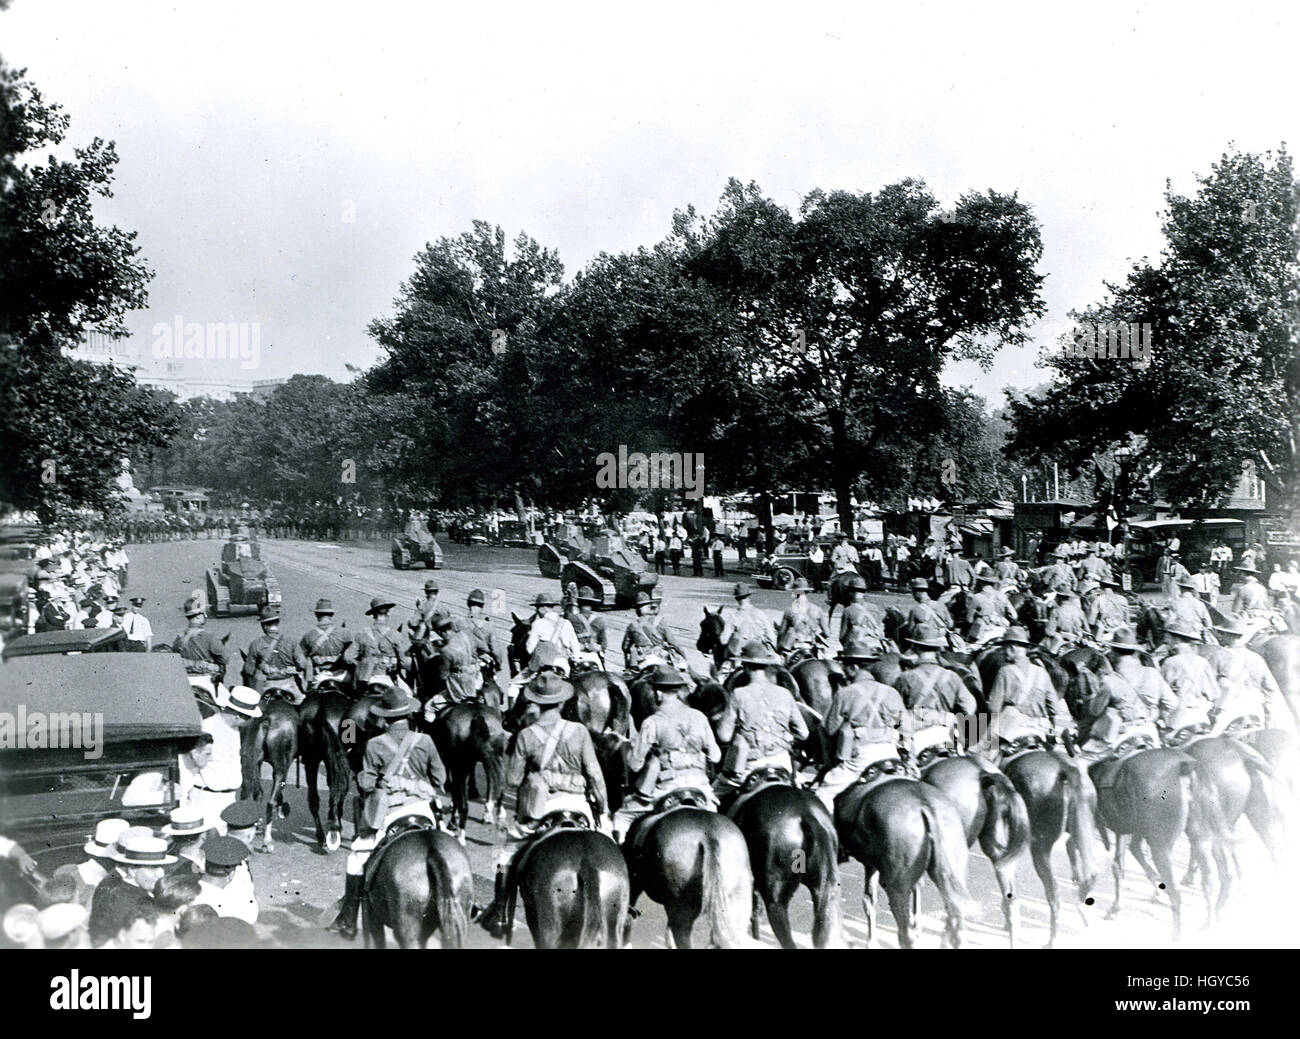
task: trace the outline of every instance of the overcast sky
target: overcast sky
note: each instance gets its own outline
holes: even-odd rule
[[[208,364],[213,377],[276,378],[302,371],[346,378],[345,363],[367,366],[378,356],[364,326],[385,313],[422,245],[483,219],[558,249],[569,277],[598,252],[631,249],[663,238],[676,206],[712,212],[728,176],[751,180],[791,209],[811,188],[869,190],[916,175],[946,204],[966,190],[1018,191],[1043,224],[1046,318],[1034,328],[1040,344],[1053,343],[1071,308],[1086,306],[1135,259],[1160,251],[1159,216],[1166,177],[1183,191],[1230,145],[1259,152],[1296,139],[1295,68],[1300,12],[1298,4],[1106,3],[731,3],[577,4],[186,2],[15,0],[0,18],[0,52],[72,115],[71,143],[111,137],[121,156],[113,198],[99,206],[103,218],[138,232],[144,256],[154,270],[149,309],[128,319],[147,357],[155,322],[258,322],[264,355],[257,371]],[[948,378],[998,400],[1002,386],[1041,382],[1032,349],[1003,351],[990,372],[958,365]]]

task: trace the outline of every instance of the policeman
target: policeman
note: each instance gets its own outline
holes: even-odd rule
[[[358,684],[366,684],[374,675],[383,674],[395,677],[405,671],[409,665],[409,652],[402,647],[398,633],[388,622],[389,614],[396,604],[377,597],[372,599],[366,615],[373,618],[373,622],[346,651],[345,660],[356,665],[356,680]]]
[[[719,763],[722,755],[706,715],[685,703],[683,698],[691,684],[673,668],[659,664],[650,675],[651,686],[662,695],[658,709],[644,722],[627,752],[627,765],[632,774],[639,774],[632,793],[614,816],[615,840],[626,834],[634,820],[649,811],[660,798],[678,789],[697,789],[712,797],[707,772],[707,765]]]
[[[198,596],[192,596],[182,607],[187,620],[187,630],[174,640],[172,650],[181,656],[187,674],[207,679],[215,696],[221,692],[228,660],[225,642],[205,630],[206,612]]]
[[[303,702],[302,679],[311,664],[300,646],[285,638],[280,631],[281,612],[278,606],[269,604],[263,608],[260,620],[263,634],[251,643],[246,653],[242,675],[244,684],[263,694],[272,688],[281,691],[290,702],[297,706]]]
[[[906,706],[898,691],[875,680],[866,665],[880,657],[873,644],[865,641],[852,640],[844,645],[839,656],[847,682],[834,691],[823,725],[833,764],[814,786],[814,792],[832,811],[835,797],[854,782],[869,765],[877,761],[897,757],[900,735],[906,723]]]
[[[772,656],[763,644],[753,641],[742,647],[739,660],[745,671],[746,683],[735,688],[729,704],[717,724],[716,732],[719,742],[728,745],[727,758],[713,790],[721,796],[730,791],[753,769],[771,765],[795,774],[791,751],[794,743],[807,738],[809,731],[800,709],[790,691],[772,681],[767,668],[781,665],[780,659]]]
[[[801,651],[811,655],[816,655],[818,648],[827,645],[829,638],[829,627],[826,614],[820,607],[808,600],[807,594],[812,588],[804,576],[797,576],[791,588],[792,604],[784,613],[776,629],[777,649],[788,658],[794,651]]]
[[[126,650],[130,652],[151,652],[153,632],[149,621],[140,610],[147,599],[141,596],[131,596],[130,601],[130,609],[123,615],[121,625],[126,635]]]
[[[314,688],[327,677],[342,680],[347,672],[341,663],[352,644],[351,636],[343,629],[334,627],[335,610],[331,599],[319,598],[314,608],[316,626],[306,633],[299,642],[299,651],[307,660],[308,688]]]
[[[381,704],[371,709],[371,714],[386,730],[368,741],[357,783],[363,797],[362,824],[347,861],[345,891],[339,914],[329,928],[350,940],[356,937],[358,909],[363,892],[365,864],[390,825],[401,817],[419,815],[436,824],[446,778],[444,765],[431,738],[411,728],[409,719],[421,706],[405,689],[393,685],[385,693]]]
[[[777,645],[776,635],[770,619],[761,611],[752,605],[752,588],[737,582],[733,590],[736,606],[729,616],[724,614],[724,627],[719,640],[727,647],[728,655],[733,658],[738,656],[747,643],[756,642],[774,651]]]

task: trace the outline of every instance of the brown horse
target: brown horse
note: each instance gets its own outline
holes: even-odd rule
[[[259,768],[265,760],[272,768],[271,787],[267,799],[259,851],[274,852],[273,817],[288,818],[290,810],[284,795],[290,768],[298,755],[300,719],[299,711],[278,689],[269,689],[261,700],[262,717],[240,729],[242,784],[240,797],[259,800],[264,796]]]
[[[747,843],[755,887],[750,935],[759,938],[760,899],[779,943],[786,949],[796,948],[789,921],[789,903],[799,886],[807,886],[814,905],[813,943],[817,948],[836,947],[842,944],[838,858],[838,840],[833,819],[820,800],[808,790],[795,788],[788,770],[769,767],[756,770],[747,777],[728,813],[740,828]]]
[[[451,704],[439,711],[429,729],[447,772],[449,793],[452,805],[451,824],[463,845],[469,816],[470,785],[477,765],[482,763],[486,776],[485,823],[491,827],[502,817],[505,786],[506,751],[508,740],[500,712],[479,701]]]
[[[1086,901],[1098,877],[1098,834],[1095,818],[1096,796],[1090,781],[1079,769],[1054,752],[1042,748],[1029,750],[1002,762],[1002,770],[1023,800],[1029,816],[1031,857],[1034,868],[1043,886],[1049,909],[1049,937],[1045,947],[1053,947],[1058,930],[1060,902],[1051,863],[1052,851],[1063,834],[1067,836],[1067,851],[1079,899]]]
[[[467,855],[454,838],[430,826],[420,826],[388,839],[376,850],[368,869],[362,904],[362,919],[366,948],[386,947],[385,927],[391,927],[400,948],[425,948],[430,937],[437,933],[442,948],[461,948],[466,937],[473,890],[473,875]]]
[[[908,778],[887,778],[869,783],[859,781],[842,792],[834,801],[834,821],[845,853],[861,862],[865,870],[863,903],[867,918],[868,945],[875,941],[878,885],[884,885],[895,920],[901,948],[912,949],[914,923],[913,894],[922,876],[928,872],[946,909],[945,940],[953,949],[960,946],[968,851],[965,832],[958,810],[937,787]]]
[[[366,731],[368,710],[354,716],[357,702],[345,695],[339,683],[325,681],[301,706],[300,742],[308,789],[308,806],[315,822],[317,842],[328,852],[337,850],[341,845],[342,818],[353,775],[360,764],[360,755],[349,755],[359,740],[363,742],[377,732],[377,727]],[[325,825],[321,821],[318,785],[319,767],[324,764],[329,796]],[[379,703],[378,697],[361,698],[368,704]]]
[[[712,659],[714,669],[720,668],[727,656],[727,647],[720,639],[726,625],[721,606],[711,613],[706,605],[696,645],[697,650]]]
[[[740,945],[752,907],[753,886],[748,849],[743,834],[732,820],[707,809],[685,805],[670,807],[680,794],[664,797],[650,814],[637,818],[630,827],[623,848],[631,875],[631,907],[642,892],[666,909],[668,931],[666,939],[670,947],[691,948],[692,926],[702,916],[708,929],[708,941],[713,947],[730,948]]]
[[[1019,904],[1015,896],[1015,878],[1018,865],[1029,845],[1030,837],[1030,821],[1025,803],[1009,779],[1000,772],[983,770],[974,759],[966,756],[940,757],[923,769],[922,778],[944,792],[961,816],[968,846],[979,840],[981,848],[990,861],[1002,896],[1002,909],[1011,947],[1016,947],[1019,919]]]
[[[540,824],[544,832],[519,853],[514,871],[518,890],[524,902],[525,916],[535,947],[543,949],[568,948],[621,948],[626,942],[629,926],[630,882],[627,864],[617,845],[608,835],[583,827],[549,828],[545,819]]]

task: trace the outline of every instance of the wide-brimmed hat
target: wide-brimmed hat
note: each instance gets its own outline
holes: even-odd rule
[[[733,597],[739,599],[752,596],[753,590],[749,587],[740,583],[735,583],[733,590]]]
[[[999,552],[999,557],[1012,557],[1015,555],[1015,551],[1011,548],[1003,545]]]
[[[1188,639],[1194,641],[1201,641],[1201,634],[1185,622],[1180,619],[1176,619],[1167,623],[1165,627],[1165,633]]]
[[[132,605],[138,606],[143,605],[147,601],[145,597],[141,596],[131,596],[129,600]]]
[[[880,652],[877,645],[858,639],[850,638],[843,646],[837,658],[844,662],[867,661],[880,659]]]
[[[1197,590],[1197,585],[1195,581],[1192,577],[1188,576],[1189,577],[1180,577],[1176,583],[1179,588],[1189,588],[1193,590]]]
[[[579,604],[583,603],[598,604],[601,602],[601,598],[595,594],[595,590],[587,586],[584,586],[578,589],[577,600]]]
[[[758,641],[750,641],[743,646],[740,653],[738,662],[743,665],[760,666],[780,666],[783,662],[778,658],[771,655],[764,644]]]
[[[436,579],[432,578],[429,578],[424,581],[423,588],[426,593],[432,591],[439,591],[439,585]]]
[[[929,583],[925,578],[919,577],[915,577],[910,580],[909,585],[909,590],[919,590],[928,591],[929,587]]]
[[[239,685],[230,688],[226,693],[225,697],[217,700],[218,706],[226,708],[252,718],[262,717],[260,706],[261,695],[255,690],[246,686]]]
[[[532,605],[534,608],[549,607],[554,607],[559,605],[558,599],[552,594],[540,592],[535,597]]]
[[[1213,625],[1215,631],[1218,631],[1235,636],[1242,636],[1247,634],[1247,628],[1244,622],[1237,616],[1233,614],[1226,614],[1223,621]]]
[[[1138,641],[1138,637],[1134,628],[1130,626],[1124,626],[1117,629],[1113,634],[1109,643],[1111,649],[1123,651],[1141,651],[1145,648]]]
[[[420,708],[419,702],[412,696],[404,690],[392,684],[385,692],[381,704],[371,708],[371,713],[378,717],[385,718],[398,718],[408,716],[417,712]]]
[[[259,616],[259,623],[263,625],[280,622],[282,618],[279,606],[274,604],[267,604],[262,609]]]
[[[391,678],[385,673],[381,672],[377,672],[365,680],[364,684],[371,687],[380,687],[386,689],[392,688],[394,684]]]
[[[205,613],[204,607],[201,601],[194,597],[189,597],[181,607],[184,614],[187,618]]]
[[[1244,565],[1238,565],[1233,567],[1234,570],[1239,572],[1248,573],[1259,574],[1260,572],[1256,566],[1252,563]]]
[[[206,831],[207,827],[204,813],[199,808],[183,806],[170,811],[169,823],[162,828],[161,833],[163,837],[183,837],[199,835]]]
[[[1030,639],[1028,631],[1022,626],[1018,625],[1012,625],[1007,630],[1003,637],[998,640],[999,644],[1011,644],[1032,647],[1034,644]]]
[[[573,685],[558,674],[548,672],[540,674],[530,681],[524,690],[524,696],[528,701],[544,706],[564,703],[574,695],[575,691]]]
[[[316,603],[313,612],[318,615],[325,614],[335,614],[335,609],[331,599],[324,598],[319,598]]]
[[[642,589],[636,593],[635,602],[635,607],[639,608],[643,606],[655,604],[659,601],[650,591]]]
[[[680,672],[668,665],[656,665],[651,672],[650,679],[651,685],[656,688],[689,688],[690,684]]]
[[[371,600],[369,608],[365,612],[367,616],[372,616],[378,612],[385,610],[390,610],[396,606],[396,604],[381,597],[376,597]]]
[[[249,848],[241,839],[227,836],[217,836],[206,841],[203,848],[206,867],[231,868],[239,865],[249,857]]]
[[[467,598],[467,605],[472,606],[476,605],[480,606],[484,606],[486,601],[485,594],[481,589],[472,589]]]
[[[995,585],[1000,584],[1001,580],[997,575],[989,572],[976,575],[975,579],[975,583],[977,587],[984,584],[990,584]]]
[[[161,838],[138,833],[126,832],[121,835],[115,844],[111,856],[112,860],[120,864],[132,866],[165,866],[177,863],[177,857],[169,853],[168,842]]]
[[[88,855],[98,858],[111,858],[113,849],[117,840],[131,825],[127,820],[118,818],[102,819],[96,825],[94,833],[83,847],[83,851]]]
[[[947,642],[942,633],[933,624],[913,624],[904,634],[905,640],[915,646],[930,649],[941,649],[946,648]]]
[[[796,577],[793,583],[789,589],[791,593],[806,593],[812,590],[810,582],[801,575]]]

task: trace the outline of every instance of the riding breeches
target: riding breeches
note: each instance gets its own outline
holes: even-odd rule
[[[853,762],[841,762],[827,771],[820,782],[812,788],[817,797],[833,812],[833,803],[836,796],[855,782],[866,768],[875,762],[898,757],[898,750],[895,742],[864,745],[855,756]]]
[[[359,836],[353,840],[352,849],[346,861],[346,874],[359,876],[364,874],[365,865],[371,854],[381,841],[389,826],[399,818],[418,815],[427,818],[436,825],[437,821],[429,801],[415,801],[390,809],[384,819],[382,829],[367,836]]]

